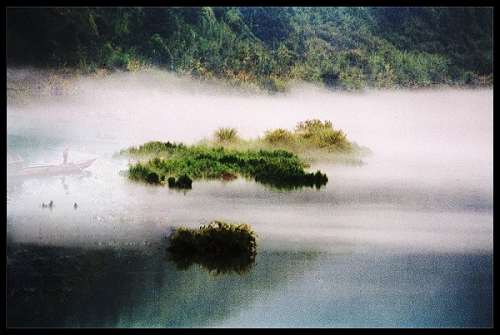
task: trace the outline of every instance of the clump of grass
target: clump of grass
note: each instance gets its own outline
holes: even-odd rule
[[[237,135],[237,131],[235,128],[229,127],[220,127],[214,132],[214,136],[217,142],[233,142],[237,140],[238,139]]]
[[[334,129],[331,121],[322,121],[318,119],[313,119],[299,122],[292,131],[280,128],[273,130],[266,131],[265,136],[257,141],[263,147],[278,149],[288,150],[296,154],[311,163],[319,161],[325,161],[353,165],[358,165],[363,164],[362,158],[367,156],[372,153],[368,148],[359,146],[357,143],[347,140],[346,134],[342,130]]]
[[[253,140],[246,141],[239,139],[236,141],[225,141],[216,139],[213,144],[218,145],[222,144],[226,146],[237,147],[250,147],[256,149],[262,148],[273,149],[281,149],[290,151],[310,161],[323,160],[343,163],[360,162],[359,158],[366,155],[369,151],[369,148],[360,147],[354,142],[347,140],[347,136],[342,130],[334,129],[331,121],[322,121],[318,119],[311,119],[297,123],[296,127],[291,131],[283,128],[279,128],[265,131],[264,137]],[[221,133],[220,128],[217,133]]]
[[[288,147],[294,147],[299,150],[302,149],[310,149],[314,148],[318,149],[325,148],[335,151],[349,151],[352,147],[346,137],[342,130],[334,130],[331,122],[327,121],[323,122],[318,119],[313,119],[300,122],[295,127],[294,132],[281,128],[273,130],[269,130],[265,132],[264,141],[271,144],[284,145]]]
[[[265,131],[265,135],[264,140],[272,144],[279,143],[287,144],[293,141],[293,133],[288,130],[281,128],[277,128],[279,129]]]
[[[348,152],[352,150],[352,146],[348,140],[347,142],[346,136],[342,130],[335,130],[331,122],[329,121],[322,122],[318,119],[313,119],[298,123],[295,129],[295,134],[302,142],[304,146],[319,148],[326,148],[332,151],[339,151]]]
[[[218,220],[214,220],[207,225],[202,226],[198,229],[192,229],[181,227],[177,228],[168,238],[168,242],[167,251],[175,253],[182,253],[186,254],[193,253],[206,253],[218,256],[229,255],[247,254],[254,255],[256,252],[257,244],[256,239],[257,235],[248,224],[239,224],[229,223]]]
[[[172,142],[151,141],[137,147],[131,147],[127,149],[123,149],[118,153],[122,154],[143,155],[155,155],[162,154],[166,155],[171,154],[175,151],[181,150],[187,147],[182,143],[176,144],[178,143]]]
[[[246,273],[252,266],[255,262],[255,258],[257,246],[257,235],[248,224],[237,224],[214,220],[207,225],[202,226],[198,229],[192,229],[180,227],[175,230],[168,236],[166,249],[169,253],[169,259],[173,261],[178,269],[185,270],[194,264],[198,264],[207,269],[212,273],[219,274],[235,272],[239,274]]]

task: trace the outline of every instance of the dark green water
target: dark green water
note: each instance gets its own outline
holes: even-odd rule
[[[260,252],[254,266],[245,275],[233,274],[216,275],[197,265],[180,272],[168,261],[161,243],[143,250],[84,250],[72,248],[13,245],[8,249],[7,325],[13,327],[457,327],[490,327],[493,323],[492,315],[493,307],[492,254],[404,254],[364,253]]]

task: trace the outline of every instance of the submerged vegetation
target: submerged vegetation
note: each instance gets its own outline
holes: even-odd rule
[[[207,269],[210,273],[223,274],[234,272],[240,274],[246,273],[254,264],[257,246],[257,235],[248,224],[236,224],[215,220],[197,229],[191,229],[180,227],[173,231],[167,238],[167,249],[169,256],[179,270],[184,270],[188,268],[192,265],[197,264]]]

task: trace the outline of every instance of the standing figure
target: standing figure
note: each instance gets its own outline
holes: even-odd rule
[[[63,164],[66,164],[67,163],[68,153],[69,149],[67,148],[65,148],[63,152]]]

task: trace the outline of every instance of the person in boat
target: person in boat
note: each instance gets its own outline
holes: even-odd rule
[[[69,149],[67,148],[65,148],[63,152],[63,164],[66,164],[67,163],[68,153]]]

